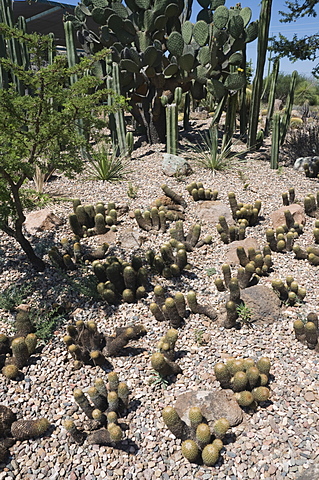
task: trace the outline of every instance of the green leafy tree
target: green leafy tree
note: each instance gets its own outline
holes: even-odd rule
[[[102,104],[110,92],[102,88],[102,81],[86,73],[105,52],[101,52],[90,59],[85,59],[72,68],[68,68],[66,57],[59,54],[49,66],[45,61],[50,37],[25,34],[22,30],[12,29],[1,23],[0,34],[8,42],[13,38],[24,43],[29,50],[32,61],[31,68],[25,69],[4,56],[0,58],[1,71],[8,72],[9,81],[18,78],[24,86],[24,96],[16,87],[17,81],[10,83],[0,90],[0,150],[1,154],[0,171],[0,229],[17,240],[37,271],[45,270],[45,262],[36,255],[31,244],[23,233],[24,213],[31,206],[34,193],[28,186],[28,179],[32,179],[37,166],[46,173],[48,158],[52,167],[70,177],[83,169],[83,159],[80,153],[84,149],[90,152],[92,135],[98,138],[100,129],[105,126],[104,113],[109,108]],[[71,75],[77,75],[78,80],[71,85],[69,81]],[[121,106],[119,97],[115,103],[114,109]]]
[[[282,57],[286,57],[292,61],[301,60],[307,60],[314,61],[318,59],[319,55],[319,32],[317,32],[300,38],[295,34],[291,40],[289,40],[283,35],[279,33],[279,38],[273,38],[271,50],[277,53]],[[317,16],[316,8],[319,3],[319,0],[294,0],[285,2],[288,8],[288,12],[279,11],[282,16],[281,22],[286,23],[294,22],[298,19],[306,16],[313,17]],[[317,63],[312,70],[313,75],[317,77],[319,76],[319,63]]]

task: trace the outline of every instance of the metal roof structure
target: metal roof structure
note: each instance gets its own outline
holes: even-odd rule
[[[63,3],[51,1],[52,0],[13,0],[13,11],[15,20],[20,16],[26,17],[27,29],[28,33],[34,33],[49,34],[51,31],[55,36],[57,45],[65,46],[65,39],[63,21],[63,15],[67,13],[73,14],[75,6]]]

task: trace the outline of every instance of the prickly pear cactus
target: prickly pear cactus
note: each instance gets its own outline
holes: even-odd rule
[[[165,108],[161,101],[162,95],[167,98],[167,104],[173,103],[175,89],[180,86],[183,92],[191,91],[194,99],[199,100],[205,97],[207,88],[211,88],[212,92],[223,89],[224,94],[243,88],[245,84],[245,76],[242,72],[242,58],[234,55],[244,50],[247,43],[253,41],[258,35],[257,22],[250,23],[251,12],[249,8],[242,8],[237,4],[235,14],[220,2],[202,2],[204,6],[197,16],[197,21],[193,24],[187,19],[184,23],[184,3],[180,0],[129,0],[127,6],[121,2],[86,0],[77,6],[73,15],[66,15],[65,20],[70,20],[77,32],[78,39],[87,53],[92,53],[104,47],[110,48],[112,52],[109,61],[99,69],[100,74],[110,78],[112,74],[112,62],[118,64],[120,69],[119,81],[120,93],[130,96],[131,112],[138,124],[143,126],[150,143],[165,141]],[[99,34],[90,31],[87,25],[87,19],[93,20],[99,27]],[[212,79],[214,83],[213,88],[207,86]],[[229,67],[235,66],[235,70]]]

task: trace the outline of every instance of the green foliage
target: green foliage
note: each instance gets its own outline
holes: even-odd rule
[[[122,180],[129,172],[127,163],[124,157],[118,157],[115,153],[111,151],[111,147],[103,141],[98,147],[96,151],[92,153],[89,160],[90,170],[90,178],[95,180],[99,180],[111,182],[117,182]]]
[[[3,153],[0,169],[0,228],[18,241],[35,268],[41,271],[45,268],[44,262],[36,256],[28,240],[23,236],[22,225],[25,219],[24,212],[30,197],[27,190],[22,192],[25,182],[35,175],[37,167],[45,174],[48,170],[48,159],[50,164],[50,169],[55,168],[70,177],[83,169],[83,159],[80,153],[83,149],[89,152],[91,148],[91,135],[99,136],[99,131],[107,124],[102,119],[110,109],[102,103],[110,92],[102,88],[102,80],[87,74],[97,60],[106,55],[103,51],[91,59],[84,59],[72,68],[68,68],[65,56],[57,55],[51,65],[45,64],[48,47],[51,43],[50,37],[25,34],[22,30],[12,29],[1,23],[0,32],[8,42],[14,39],[25,45],[29,50],[33,66],[28,70],[13,62],[10,58],[0,57],[0,67],[24,84],[24,94],[20,94],[14,83],[0,90],[0,149]],[[116,100],[111,110],[115,110],[122,106],[121,99]],[[69,79],[72,74],[79,79],[69,86]],[[80,120],[84,125],[79,130]]]
[[[306,75],[298,73],[296,79],[296,86],[295,91],[294,104],[299,105],[303,105],[307,100],[310,105],[318,105],[319,87],[319,83],[315,80],[306,76]],[[276,98],[283,100],[285,102],[288,94],[291,81],[291,74],[286,74],[281,71],[278,75],[276,82]],[[270,82],[266,82],[268,77],[264,81],[265,89],[265,93],[264,100],[268,101],[269,92],[270,88]]]
[[[238,316],[237,320],[242,323],[250,326],[251,322],[252,312],[249,306],[248,306],[244,303],[240,303],[237,307],[236,309]]]
[[[32,294],[34,286],[30,283],[25,283],[20,285],[16,284],[11,285],[5,289],[0,293],[0,308],[6,311],[11,311],[13,310]]]
[[[169,383],[169,381],[158,372],[154,370],[154,371],[151,372],[149,380],[149,385],[153,385],[155,389],[167,389],[167,387]]]
[[[56,329],[67,319],[66,311],[59,306],[51,308],[35,309],[31,309],[30,315],[32,315],[33,320],[36,330],[36,337],[45,342],[49,341],[53,334]]]
[[[297,60],[307,60],[314,61],[318,59],[319,43],[319,34],[317,32],[300,38],[295,34],[291,40],[279,33],[279,38],[273,38],[271,50],[278,54],[281,57],[286,57],[293,62]],[[318,4],[318,0],[294,0],[285,2],[288,8],[288,12],[279,11],[282,16],[281,22],[286,23],[294,22],[298,19],[307,16],[312,17],[316,17],[317,13],[316,8]],[[319,63],[317,63],[312,70],[313,75],[318,77],[319,73]]]
[[[129,198],[135,199],[137,197],[138,187],[134,186],[131,182],[129,182],[128,187],[127,194]]]

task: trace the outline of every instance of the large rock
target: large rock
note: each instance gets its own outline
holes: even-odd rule
[[[239,265],[239,261],[237,255],[237,247],[242,246],[247,254],[248,254],[248,248],[254,248],[256,251],[260,249],[259,248],[257,241],[253,238],[252,237],[248,237],[243,240],[231,242],[229,245],[226,253],[225,262],[231,265]]]
[[[281,208],[271,213],[270,216],[273,226],[274,229],[281,226],[286,224],[286,222],[284,213],[287,209],[288,210],[290,211],[293,217],[294,221],[300,224],[305,225],[306,221],[306,218],[303,206],[302,206],[298,204],[292,204],[290,205],[281,207]]]
[[[310,172],[311,171],[312,171],[314,166],[319,160],[319,156],[315,156],[311,157],[312,156],[309,156],[305,157],[299,157],[295,162],[293,168],[298,171],[304,172],[304,167],[306,164],[309,165]]]
[[[218,419],[223,417],[227,418],[232,427],[241,423],[243,419],[243,413],[236,400],[232,391],[233,390],[200,390],[194,391],[192,390],[179,395],[174,406],[182,420],[188,425],[190,425],[188,414],[190,408],[196,406],[200,408],[203,415],[210,426]]]
[[[251,318],[251,322],[259,323],[259,324],[263,323],[270,324],[278,320],[281,314],[281,303],[276,293],[271,289],[264,285],[255,285],[241,290],[241,299],[250,309],[252,314]]]
[[[26,229],[29,233],[33,234],[40,231],[51,230],[58,226],[63,224],[63,220],[53,213],[48,208],[43,209],[28,213],[25,220],[24,225]]]
[[[119,239],[118,242],[124,250],[125,249],[135,249],[141,246],[142,244],[145,240],[145,236],[140,235],[139,233],[130,228],[127,229],[122,231]]]
[[[183,176],[188,175],[193,172],[188,162],[182,157],[172,154],[164,153],[162,165],[163,173],[168,176]]]
[[[229,226],[235,223],[232,217],[231,212],[228,206],[223,203],[219,201],[203,201],[201,202],[197,202],[196,207],[197,205],[197,216],[203,223],[213,225],[211,226],[216,226],[219,221],[219,216],[224,216]]]

